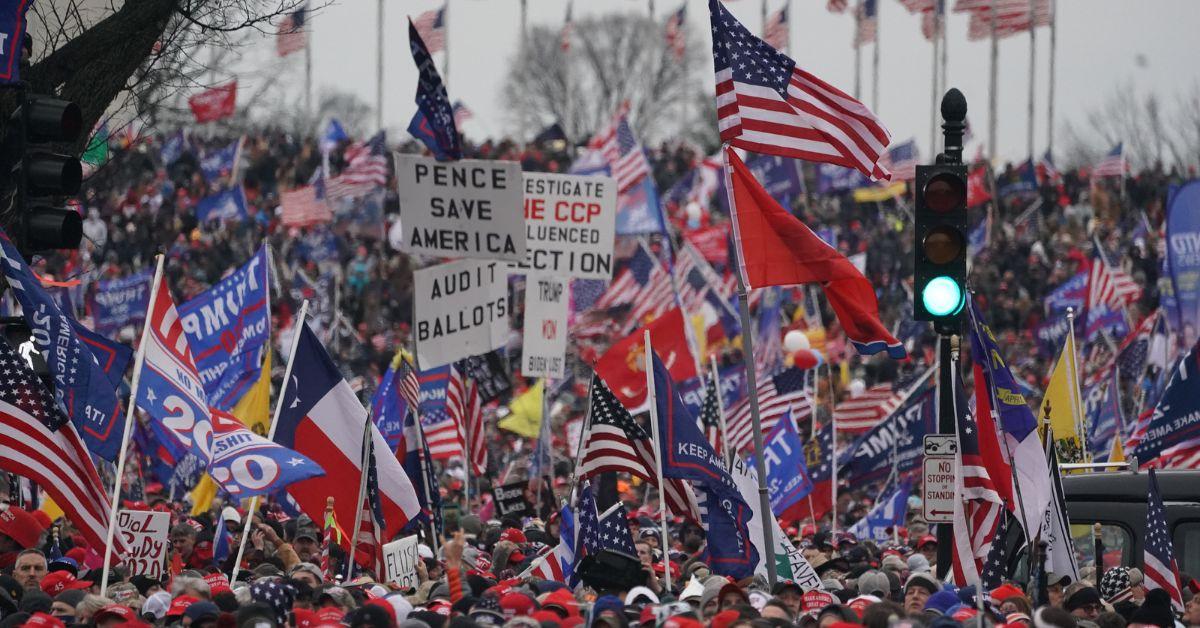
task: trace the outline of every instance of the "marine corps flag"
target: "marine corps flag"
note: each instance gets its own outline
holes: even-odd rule
[[[651,323],[615,343],[596,363],[595,370],[610,387],[622,404],[631,409],[640,407],[646,401],[646,377],[644,369],[644,330],[650,330],[653,337],[655,349],[662,358],[673,380],[682,382],[697,377],[696,364],[689,347],[684,326],[684,317],[680,308],[674,308],[656,319]]]

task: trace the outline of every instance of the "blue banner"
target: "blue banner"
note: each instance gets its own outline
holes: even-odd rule
[[[739,364],[725,367],[718,369],[721,389],[721,398],[727,411],[742,400],[746,393],[746,374],[744,366]],[[699,416],[703,403],[705,392],[705,384],[702,378],[696,377],[679,384],[678,389],[684,404],[693,416]]]
[[[1032,160],[1026,160],[1015,169],[1011,174],[1016,176],[1001,178],[999,182],[998,194],[1002,199],[1011,196],[1033,194],[1037,192],[1038,186],[1035,167]]]
[[[88,307],[95,331],[104,335],[113,335],[122,327],[144,321],[148,307],[151,288],[152,274],[149,270],[123,278],[97,281],[94,292],[88,297]]]
[[[871,540],[881,543],[889,541],[893,538],[893,528],[903,525],[907,514],[907,501],[912,492],[912,481],[906,481],[901,483],[889,494],[878,501],[865,517],[851,527],[848,531],[860,540]]]
[[[1081,271],[1052,290],[1045,300],[1045,309],[1047,316],[1065,315],[1067,307],[1073,307],[1078,318],[1084,306],[1087,293],[1089,272]]]
[[[776,517],[782,516],[788,509],[809,495],[814,487],[806,466],[804,444],[801,440],[790,411],[780,419],[764,441],[764,457],[771,508]]]
[[[1135,451],[1139,464],[1143,466],[1160,462],[1160,456],[1173,454],[1171,449],[1176,447],[1192,449],[1200,442],[1200,371],[1197,360],[1200,356],[1200,344],[1193,347],[1178,364],[1152,413],[1144,434]]]
[[[398,371],[390,365],[371,400],[372,419],[388,444],[390,450],[394,453],[404,443],[404,420],[407,410],[407,405],[399,393]],[[414,486],[418,485],[414,479]]]
[[[415,98],[418,110],[427,121],[435,142],[439,149],[438,153],[449,159],[461,159],[463,155],[461,141],[455,122],[453,111],[447,92],[428,49],[410,20],[409,27],[409,36],[410,50],[418,72],[418,87]]]
[[[624,235],[665,232],[659,196],[652,177],[646,176],[638,183],[618,194],[618,213],[616,221],[616,234]]]
[[[171,136],[164,138],[160,153],[160,157],[164,166],[169,167],[176,161],[178,161],[190,148],[185,132],[181,129]]]
[[[1167,310],[1171,317],[1171,326],[1181,334],[1184,346],[1190,346],[1197,338],[1197,327],[1200,323],[1200,179],[1178,186],[1174,186],[1169,190],[1165,228],[1167,249],[1166,261],[1170,274],[1173,299],[1172,307]]]
[[[1108,376],[1085,386],[1082,394],[1082,398],[1089,428],[1088,442],[1095,461],[1106,461],[1111,450],[1112,438],[1121,436],[1118,427],[1122,425],[1119,390],[1120,383],[1117,368],[1110,368]]]
[[[211,183],[222,177],[230,175],[234,167],[240,140],[236,140],[224,148],[206,151],[200,160],[200,168],[206,181]]]
[[[25,13],[33,0],[10,0],[4,4],[4,8],[0,12],[0,31],[5,37],[0,43],[0,84],[14,84],[20,81],[20,65],[26,25]]]
[[[210,405],[222,410],[230,410],[259,375],[264,354],[269,349],[270,317],[267,253],[264,246],[248,262],[206,291],[178,307],[179,313],[195,358],[196,365]]]
[[[838,458],[838,477],[847,479],[852,486],[879,480],[889,476],[894,465],[900,475],[917,468],[923,459],[923,437],[937,432],[935,377],[927,376],[912,388],[908,396],[899,408],[873,428],[861,436]]]
[[[800,169],[800,162],[795,159],[769,155],[751,154],[747,159],[745,164],[767,191],[781,206],[790,211],[793,202],[804,194],[805,188]],[[720,208],[725,214],[729,214],[728,199],[724,186],[724,176],[718,178],[718,192],[716,196]]]
[[[1063,344],[1070,328],[1067,317],[1063,315],[1046,320],[1034,329],[1034,335],[1040,357],[1050,359],[1057,355]],[[1081,316],[1075,319],[1076,337],[1083,337],[1084,330]]]
[[[848,192],[858,188],[869,186],[871,182],[861,173],[854,169],[830,164],[817,164],[817,191],[822,194],[841,193]]]
[[[245,219],[247,215],[247,204],[243,189],[239,184],[210,195],[200,200],[195,207],[195,213],[197,221],[202,224],[211,221],[223,221],[233,219]]]

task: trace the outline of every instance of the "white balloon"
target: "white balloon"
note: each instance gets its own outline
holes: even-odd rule
[[[793,353],[800,350],[809,349],[811,345],[805,333],[799,330],[789,330],[784,337],[784,348],[789,353]]]
[[[686,204],[685,210],[687,217],[692,220],[700,220],[703,211],[700,205],[694,201]]]
[[[860,396],[865,392],[866,386],[864,381],[860,379],[855,379],[850,383],[849,388],[850,395],[852,398]]]

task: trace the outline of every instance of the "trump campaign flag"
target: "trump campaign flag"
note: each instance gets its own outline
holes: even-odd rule
[[[879,317],[877,300],[872,285],[852,263],[813,233],[809,228],[775,202],[732,150],[727,148],[725,154],[733,206],[734,240],[739,253],[739,271],[747,288],[815,283],[820,284],[846,334],[860,354],[871,355],[885,350],[890,357],[901,360],[907,355],[903,345],[889,333]]]
[[[764,439],[764,457],[771,508],[778,517],[812,492],[813,486],[805,461],[804,447],[789,410]]]
[[[121,327],[143,321],[148,306],[152,275],[148,272],[141,272],[126,277],[97,281],[93,292],[88,295],[87,302],[96,332],[105,335],[114,335]]]
[[[864,517],[848,530],[860,540],[873,540],[877,542],[886,542],[892,538],[895,527],[903,525],[907,514],[907,501],[912,492],[912,480],[906,480],[897,485],[892,491],[878,501]]]
[[[160,432],[205,463],[209,475],[230,495],[241,498],[272,493],[291,483],[322,474],[322,470],[309,459],[253,433],[234,417],[222,411],[210,409],[193,358],[191,349],[165,279],[161,277],[160,260],[159,281],[152,297],[140,348],[142,352],[135,399],[139,407],[163,428]]]
[[[229,411],[258,377],[270,336],[270,318],[267,250],[264,246],[241,267],[178,308],[183,327],[194,352],[195,361],[210,406]]]
[[[439,149],[430,151],[447,159],[457,160],[463,157],[461,142],[455,123],[453,108],[449,100],[447,92],[429,51],[416,27],[410,18],[409,23],[409,37],[410,49],[419,74],[417,94],[415,98],[418,110],[417,114],[425,119],[424,129]],[[424,136],[413,134],[428,145],[429,141]],[[421,123],[415,117],[413,122]]]
[[[1142,467],[1148,466],[1194,468],[1196,459],[1200,457],[1200,342],[1179,361],[1150,417],[1135,450],[1136,457]],[[1181,464],[1189,461],[1193,464]]]
[[[247,204],[243,188],[239,183],[209,195],[200,200],[195,207],[195,215],[198,222],[203,224],[212,221],[222,221],[236,219],[243,219],[247,217]]]
[[[292,360],[292,377],[284,386],[282,406],[275,435],[275,441],[313,459],[327,474],[290,485],[287,491],[304,513],[316,520],[323,520],[328,496],[337,496],[333,513],[337,521],[353,522],[361,506],[353,495],[347,493],[347,487],[359,487],[365,470],[363,464],[364,429],[369,429],[374,451],[389,451],[388,446],[379,430],[370,421],[367,412],[310,327],[306,323],[297,331],[300,335]],[[399,460],[394,455],[375,455],[378,497],[383,517],[380,537],[389,539],[400,533],[411,521],[421,515],[421,507],[414,488]]]
[[[5,277],[32,332],[32,339],[44,357],[54,382],[55,401],[75,426],[91,453],[110,461],[116,460],[124,440],[124,429],[120,414],[120,405],[114,386],[90,347],[75,332],[72,317],[61,310],[34,275],[6,233],[0,230],[0,256]],[[57,429],[62,424],[55,424],[50,429]]]
[[[237,86],[237,79],[223,85],[217,86],[194,95],[187,100],[197,123],[203,123],[210,122],[231,116],[235,113]]]

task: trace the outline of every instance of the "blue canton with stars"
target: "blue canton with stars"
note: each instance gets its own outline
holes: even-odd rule
[[[576,554],[576,564],[583,556],[605,550],[616,551],[631,555],[637,554],[628,525],[627,514],[623,506],[619,503],[605,512],[603,516],[597,515],[597,507],[590,483],[585,483],[581,491],[576,507],[576,518],[579,543]]]
[[[712,32],[715,70],[718,74],[723,70],[730,70],[736,82],[771,88],[784,97],[796,62],[752,34],[726,10],[719,0],[709,0],[710,16]]]
[[[1152,468],[1149,473],[1149,490],[1147,507],[1146,538],[1145,554],[1152,557],[1172,572],[1157,574],[1163,579],[1173,584],[1174,591],[1171,591],[1173,599],[1179,595],[1179,584],[1178,570],[1173,554],[1173,548],[1168,534],[1164,508],[1155,472]],[[1151,575],[1152,563],[1145,560],[1147,582],[1154,580]]]

